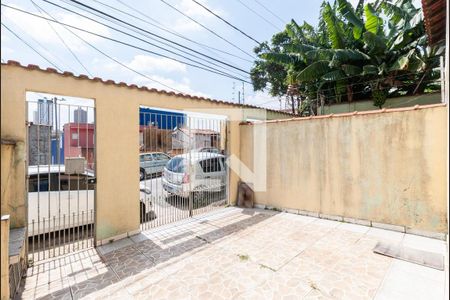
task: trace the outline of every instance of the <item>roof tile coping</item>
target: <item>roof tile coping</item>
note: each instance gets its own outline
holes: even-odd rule
[[[42,72],[53,73],[62,76],[67,77],[71,77],[76,79],[80,79],[100,82],[103,84],[113,84],[120,87],[124,87],[131,88],[148,91],[171,96],[183,97],[203,101],[207,101],[240,107],[244,107],[256,109],[261,109],[272,112],[293,116],[293,114],[291,113],[270,109],[265,108],[253,105],[235,103],[227,101],[208,98],[200,96],[196,96],[182,93],[177,93],[170,91],[161,90],[154,88],[149,88],[146,86],[140,86],[140,87],[135,84],[128,84],[124,82],[120,82],[118,83],[110,79],[106,80],[99,77],[95,77],[91,78],[85,74],[81,74],[77,76],[73,73],[68,71],[60,72],[55,69],[50,67],[45,69],[41,68],[37,65],[29,64],[26,66],[17,61],[9,60],[5,63],[1,62],[1,65],[15,66],[30,70],[37,70]]]
[[[445,107],[448,105],[445,103],[439,103],[437,104],[418,105],[407,107],[397,108],[393,108],[387,109],[385,108],[377,110],[365,111],[357,111],[345,113],[335,114],[331,114],[314,116],[302,117],[297,117],[284,119],[270,120],[256,123],[250,122],[242,122],[238,125],[254,125],[272,123],[279,123],[293,121],[313,120],[322,119],[327,119],[343,117],[351,117],[356,116],[377,114],[397,112],[401,112],[417,110],[432,108],[441,107]]]

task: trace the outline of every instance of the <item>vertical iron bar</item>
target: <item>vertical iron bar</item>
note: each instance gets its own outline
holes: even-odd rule
[[[188,142],[189,140],[188,149],[188,173],[190,177],[191,175],[192,155],[191,150],[192,152],[192,134],[191,127],[192,117],[188,116],[188,124],[189,122],[188,129]],[[190,178],[189,183],[189,216],[192,217],[193,213],[193,200],[192,185],[192,181]]]
[[[55,245],[56,236],[55,238],[56,230],[55,224],[56,222],[56,216],[53,216],[53,257],[55,257],[55,252],[56,244]]]
[[[45,260],[46,254],[45,256],[46,252],[46,238],[45,225],[46,221],[44,216],[43,218],[43,260]]]
[[[59,124],[60,120],[55,120],[56,125],[57,147],[58,147],[57,152],[58,175],[58,221],[59,225],[58,244],[59,246],[58,255],[60,255],[61,247],[61,242],[60,238],[61,234],[61,229],[65,230],[63,229],[65,228],[61,228],[61,167],[60,146],[60,141],[59,128],[60,128]],[[61,106],[57,104],[57,98],[55,98],[55,113],[56,111],[59,113],[55,114],[55,119],[57,114],[61,115]]]
[[[49,125],[53,123],[53,119],[50,120],[50,107],[51,106],[47,105],[48,116],[50,124],[49,122],[48,127],[47,143],[48,151],[47,157],[48,167],[48,183],[47,192],[48,198],[47,196],[48,204],[48,213],[49,225],[48,229],[49,229],[48,235],[49,243],[48,247],[49,249],[49,255],[50,257],[51,233],[51,223],[50,225],[51,219],[51,135],[52,127],[53,126]],[[53,105],[51,108],[53,112]]]
[[[40,232],[40,124],[39,120],[40,116],[40,107],[38,103],[38,114],[37,135],[37,191],[37,203],[38,217],[37,215],[38,223],[38,260],[40,260],[40,240],[41,238],[39,234]]]
[[[66,248],[66,242],[65,235],[66,229],[65,222],[66,214],[63,214],[63,254],[67,253],[66,252],[65,250]]]
[[[32,254],[33,264],[35,260],[35,221],[36,220],[32,219]]]
[[[77,218],[77,223],[75,228],[77,229],[77,249],[79,248],[79,244],[80,236],[79,237],[80,225],[79,219],[80,211],[80,178],[81,174],[77,174],[77,208],[76,212]],[[81,152],[80,156],[83,157],[82,149],[82,145],[80,148],[80,138],[81,140],[80,131],[80,116],[81,106],[78,106],[77,111],[78,118],[76,123],[77,127],[77,136],[78,134],[77,144],[78,150],[79,148]]]

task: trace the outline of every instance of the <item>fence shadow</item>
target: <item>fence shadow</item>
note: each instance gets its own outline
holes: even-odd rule
[[[115,243],[130,243],[123,247],[101,254],[102,250],[97,251],[107,270],[85,280],[71,284],[68,288],[64,288],[50,293],[39,299],[59,298],[65,296],[77,299],[98,291],[129,277],[154,268],[161,264],[179,256],[187,252],[194,252],[204,246],[239,232],[266,220],[276,214],[275,212],[267,213],[259,213],[253,210],[245,210],[238,214],[250,216],[245,219],[241,219],[235,222],[226,222],[229,224],[223,226],[211,225],[214,229],[208,232],[201,234],[196,234],[194,230],[188,226],[177,226],[176,235],[171,229],[172,235],[164,240],[160,240],[162,244],[166,244],[180,240],[180,242],[172,246],[166,248],[162,248],[151,238],[143,234],[136,236],[132,239],[121,240]],[[204,216],[203,220],[193,219],[182,224],[188,224],[201,226],[206,223],[210,223]],[[218,214],[211,214],[211,220],[220,220],[222,215]],[[164,226],[161,231],[172,228]]]

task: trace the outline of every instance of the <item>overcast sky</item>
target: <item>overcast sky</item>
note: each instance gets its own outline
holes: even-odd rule
[[[181,92],[215,98],[229,101],[233,101],[233,82],[236,86],[234,101],[237,102],[237,91],[243,89],[240,81],[197,69],[188,65],[124,46],[89,34],[75,31],[85,39],[120,62],[146,76],[139,75],[102,55],[56,23],[51,28],[47,21],[2,7],[2,22],[31,45],[61,70],[84,74],[88,72],[94,76],[167,90],[171,87]],[[252,65],[252,58],[243,52],[252,54],[256,43],[225,24],[191,0],[164,0],[198,21],[219,35],[231,42],[234,46],[227,43],[172,9],[160,0],[134,1],[124,0],[79,0],[105,12],[119,17],[125,21],[167,38],[245,70],[249,71]],[[313,25],[317,23],[321,0],[285,0],[281,1],[259,0],[197,0],[259,42],[270,39],[273,34],[280,31],[292,17],[299,23],[306,21]],[[173,56],[169,53],[123,35],[108,28],[56,7],[42,0],[32,0],[60,21],[83,28],[108,37],[131,43],[143,48]],[[3,61],[11,59],[26,64],[36,64],[47,68],[51,64],[31,50],[2,26],[1,31],[1,57]],[[279,108],[279,102],[264,93],[254,93],[251,84],[244,84],[245,103],[274,108]],[[196,45],[127,15],[123,15],[101,4],[106,4],[153,23],[157,21],[159,26],[200,43],[228,52],[233,56]],[[2,0],[3,3],[42,15],[29,0]],[[57,4],[87,14],[72,5],[66,0],[50,0]],[[120,3],[122,1],[155,20],[149,20]],[[66,48],[55,30],[82,63],[84,68]],[[230,73],[242,75],[239,71],[227,70]],[[102,20],[110,25],[119,26]]]

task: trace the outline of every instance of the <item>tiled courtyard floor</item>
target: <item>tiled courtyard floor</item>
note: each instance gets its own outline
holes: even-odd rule
[[[144,232],[136,236],[94,249],[82,251],[37,264],[30,268],[19,298],[28,299],[78,299],[83,298],[104,299],[300,299],[446,299],[447,264],[445,272],[376,254],[372,250],[378,241],[386,241],[412,248],[448,255],[446,242],[397,232],[291,214],[260,210],[244,210],[230,207],[212,213]]]

